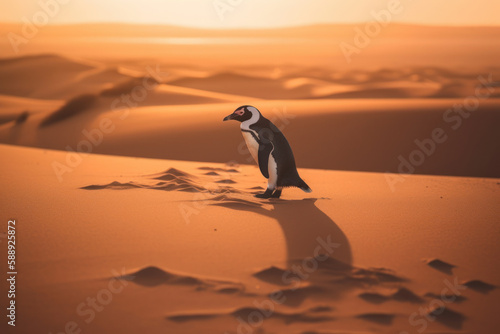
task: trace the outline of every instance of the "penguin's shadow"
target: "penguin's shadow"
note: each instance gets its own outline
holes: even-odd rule
[[[310,258],[316,255],[315,250],[320,246],[334,259],[350,266],[352,265],[352,256],[350,244],[346,236],[336,223],[326,214],[318,208],[317,203],[318,199],[314,198],[309,198],[301,200],[272,200],[259,202],[242,200],[232,200],[229,198],[225,197],[220,200],[214,201],[211,205],[226,207],[235,210],[249,211],[274,219],[279,223],[285,237],[287,254],[287,260],[289,264],[301,259]],[[270,204],[271,210],[267,208]]]

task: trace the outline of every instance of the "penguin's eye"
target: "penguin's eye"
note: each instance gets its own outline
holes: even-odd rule
[[[240,116],[242,116],[244,113],[245,112],[241,109],[237,110],[236,109],[235,114],[236,114]]]

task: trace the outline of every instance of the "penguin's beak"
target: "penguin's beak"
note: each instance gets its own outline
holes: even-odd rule
[[[223,121],[232,120],[234,118],[234,114],[234,113],[227,116],[223,119]]]

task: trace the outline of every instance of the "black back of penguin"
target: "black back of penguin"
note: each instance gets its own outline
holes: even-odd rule
[[[309,188],[298,174],[294,157],[292,150],[286,138],[283,134],[273,123],[263,116],[261,116],[257,122],[249,126],[253,130],[257,132],[261,141],[265,143],[272,143],[273,147],[271,154],[277,165],[277,172],[278,176],[277,185],[279,187],[284,187],[295,186],[301,188]]]

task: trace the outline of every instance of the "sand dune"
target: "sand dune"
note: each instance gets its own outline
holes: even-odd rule
[[[121,73],[117,66],[109,66],[95,62],[77,59],[51,54],[43,55],[30,56],[2,59],[0,61],[0,74],[3,78],[0,90],[2,94],[42,99],[67,99],[80,94],[94,94],[98,93],[113,83],[119,83],[132,77]]]
[[[342,98],[401,98],[424,97],[443,98],[466,97],[472,94],[478,82],[478,71],[451,70],[445,67],[400,67],[373,69],[340,70],[333,68],[316,69],[305,66],[262,66],[254,68],[235,66],[229,71],[223,69],[210,71],[187,66],[179,68],[159,62],[162,66],[162,81],[169,84],[162,89],[178,89],[178,92],[190,92],[199,94],[220,93],[215,97],[234,96],[270,99]],[[0,62],[0,74],[4,79],[0,89],[0,94],[47,99],[67,99],[80,94],[96,94],[102,91],[112,93],[129,93],[136,86],[140,86],[142,77],[147,74],[148,65],[142,67],[135,65],[133,70],[129,69],[133,63],[124,62],[119,66],[113,63],[83,60],[48,54],[4,59]],[[498,68],[492,67],[480,71],[497,78],[500,74]],[[167,98],[156,103],[177,104],[179,99],[171,101]],[[491,95],[498,97],[500,93],[497,91]],[[180,90],[180,86],[192,90]],[[194,99],[190,103],[202,103]],[[205,100],[209,103],[214,100]]]
[[[446,111],[464,100],[445,100],[401,99],[390,101],[375,99],[371,100],[338,100],[299,101],[291,100],[250,102],[258,107],[270,119],[283,129],[293,148],[299,166],[315,168],[386,172],[411,171],[418,174],[493,177],[499,177],[500,163],[498,156],[498,104],[495,99],[483,101],[476,112],[466,119],[454,119],[452,123],[443,119]],[[107,111],[113,99],[99,99],[99,108],[92,109],[46,128],[39,128],[43,115],[30,117],[21,127],[8,123],[0,127],[0,142],[14,144],[65,150],[68,145],[76,151],[78,144],[87,139],[81,132],[98,129],[103,119],[110,119],[114,130],[104,135],[100,143],[92,147],[93,153],[200,161],[252,163],[250,155],[239,146],[242,140],[236,125],[224,123],[220,120],[237,107],[240,103],[174,106],[146,106],[128,110]],[[444,128],[446,139],[444,143],[435,144],[434,154],[427,156],[421,165],[409,165],[410,154],[421,149],[414,141],[429,141],[435,128]],[[321,154],[316,154],[316,147],[328,147],[328,151]],[[54,131],[58,131],[58,137],[53,136]]]
[[[256,98],[240,95],[228,94],[196,89],[162,84],[154,92],[159,94],[164,93],[162,97],[163,99],[158,101],[158,104],[170,104],[174,105],[185,104],[209,103],[232,102],[239,102],[250,99],[255,100]]]
[[[464,176],[499,177],[498,141],[496,128],[499,88],[495,85],[499,72],[493,66],[482,80],[477,73],[435,66],[346,70],[342,71],[294,65],[270,66],[234,66],[224,69],[216,67],[210,70],[192,66],[177,67],[169,65],[161,66],[161,76],[148,74],[147,66],[139,67],[137,61],[108,64],[104,61],[90,61],[54,55],[39,55],[5,59],[0,62],[0,73],[6,78],[0,92],[8,95],[0,95],[0,110],[4,124],[0,126],[0,142],[4,143],[65,150],[87,140],[82,131],[91,132],[110,118],[113,129],[102,142],[91,148],[93,153],[185,160],[223,162],[234,160],[240,163],[251,163],[249,156],[238,145],[242,142],[233,126],[219,122],[220,118],[243,104],[254,104],[283,130],[291,142],[300,166],[315,168],[384,172],[410,171],[410,173]],[[426,142],[435,128],[445,129],[446,141],[432,149],[422,164],[409,164],[410,155],[421,149],[414,141]],[[474,106],[473,116],[450,114],[448,109],[465,103],[475,94],[478,83],[488,92],[489,98]],[[328,153],[318,154],[312,147],[329,147]],[[201,138],[211,138],[210,143]]]
[[[295,99],[307,98],[311,96],[310,89],[304,85],[293,87],[284,84],[277,80],[272,80],[231,73],[219,73],[207,78],[189,78],[179,79],[169,83],[173,85],[219,92],[226,92],[232,94],[250,96],[254,98],[275,99],[282,99],[297,98]]]
[[[251,195],[255,187],[263,182],[256,167],[90,155],[59,183],[50,165],[66,158],[63,152],[0,145],[5,162],[1,168],[5,179],[1,202],[4,207],[16,211],[24,241],[24,258],[38,264],[26,268],[21,278],[24,291],[38,290],[38,294],[20,294],[19,299],[31,320],[21,323],[25,330],[34,322],[38,330],[53,331],[65,325],[48,316],[57,311],[61,319],[75,319],[81,328],[97,333],[109,332],[110,325],[124,333],[137,332],[137,322],[155,332],[167,327],[173,331],[236,332],[243,321],[261,314],[264,331],[285,332],[292,326],[298,332],[315,332],[318,325],[327,332],[342,330],[374,331],[413,330],[407,318],[423,306],[436,321],[428,321],[429,331],[477,330],[479,321],[485,332],[495,327],[494,313],[500,277],[493,258],[480,255],[494,251],[497,243],[495,231],[498,207],[494,198],[498,187],[496,180],[411,176],[395,194],[391,192],[381,174],[336,172],[323,170],[301,170],[301,174],[315,189],[312,197],[304,199],[300,191],[288,190],[280,200],[258,200]],[[115,279],[109,276],[110,267],[116,269],[115,277],[124,284],[123,291],[113,295],[113,301],[89,324],[73,310],[88,296],[98,295]],[[453,274],[445,273],[427,265],[423,258],[443,259],[442,263],[454,263]],[[325,243],[317,238],[334,242],[333,253],[322,247],[325,256],[311,262],[314,249]],[[155,192],[157,182],[205,187],[201,189],[174,188]],[[456,279],[466,287],[441,298],[442,288]],[[40,307],[46,293],[53,293],[53,283],[63,292],[52,297],[50,307]],[[380,246],[380,241],[401,248],[401,258],[390,257],[391,250]],[[57,211],[44,210],[46,200],[62,204]],[[435,299],[448,298],[444,309],[433,309]],[[25,194],[22,203],[12,196],[14,187]],[[116,242],[112,247],[104,241],[112,230]],[[463,242],[473,242],[476,246],[463,251]],[[48,229],[49,233],[42,242],[36,237]],[[463,187],[469,190],[469,198],[460,196]],[[230,178],[233,182],[229,185],[214,182]],[[38,194],[52,188],[50,198]],[[92,206],[92,210],[79,210],[82,204]],[[136,225],[139,206],[141,223]],[[20,210],[28,204],[32,210]],[[410,208],[422,212],[416,216]],[[207,216],[219,218],[207,222]],[[459,222],[461,229],[451,228]],[[374,191],[365,193],[366,186]],[[483,224],[477,229],[477,220]],[[365,208],[359,209],[360,200]]]
[[[223,92],[266,99],[294,99],[317,98],[414,98],[418,97],[449,98],[466,97],[473,92],[477,83],[477,75],[448,71],[444,69],[426,68],[406,68],[404,69],[384,69],[373,71],[355,71],[349,72],[323,71],[321,80],[312,76],[308,69],[302,69],[295,72],[293,77],[287,76],[283,78],[270,78],[264,74],[260,76],[232,73],[217,73],[207,77],[195,77],[181,78],[168,82],[173,85],[210,91]],[[494,71],[496,77],[498,77],[498,71]],[[493,96],[500,96],[497,91]],[[273,73],[269,68],[268,73]]]
[[[73,81],[75,77],[79,76],[82,72],[92,70],[93,67],[85,64],[73,61],[63,57],[52,55],[40,55],[18,58],[4,59],[0,60],[0,74],[3,80],[0,85],[0,93],[8,95],[21,96],[33,98],[41,98],[52,99],[56,96],[63,99],[69,97],[66,95],[59,95],[57,90],[67,86],[67,83]]]
[[[25,113],[29,114],[42,112],[49,113],[61,106],[64,102],[60,100],[48,100],[32,99],[28,98],[4,95],[0,95],[0,124],[15,121],[21,114]]]

